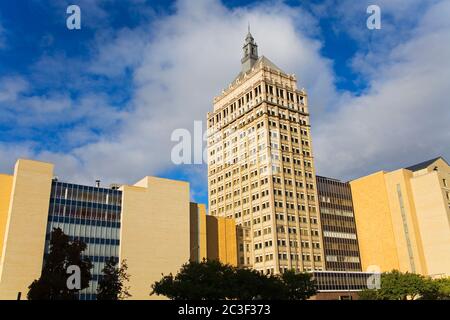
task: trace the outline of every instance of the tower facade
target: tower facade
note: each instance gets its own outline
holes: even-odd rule
[[[238,226],[238,264],[243,267],[251,267],[265,273],[279,273],[291,269],[298,271],[322,270],[324,266],[320,221],[308,107],[306,91],[297,89],[296,77],[284,72],[264,56],[259,57],[256,43],[249,31],[245,41],[241,72],[223,93],[214,99],[214,110],[208,114],[208,186],[210,214],[216,216],[235,218]]]

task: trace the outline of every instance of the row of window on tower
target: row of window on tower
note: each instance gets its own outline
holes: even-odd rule
[[[298,92],[289,91],[288,89],[284,89],[274,85],[266,84],[259,84],[253,89],[241,95],[241,96],[218,111],[209,119],[209,128],[219,123],[224,119],[231,115],[235,118],[235,117],[239,116],[248,111],[244,107],[248,108],[252,106],[252,103],[259,103],[265,100],[272,103],[276,103],[284,107],[290,108],[296,111],[304,112],[305,100],[305,96]],[[264,85],[265,92],[261,91]]]

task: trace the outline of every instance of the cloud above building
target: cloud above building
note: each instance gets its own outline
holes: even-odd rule
[[[390,37],[371,35],[367,44],[365,25],[366,13],[364,7],[351,6],[349,1],[338,4],[331,0],[313,8],[291,7],[281,1],[229,8],[217,0],[181,1],[176,2],[170,14],[140,20],[136,26],[115,28],[107,23],[107,12],[100,1],[96,2],[95,10],[100,10],[104,28],[98,30],[91,46],[89,59],[70,58],[62,54],[42,55],[28,76],[0,77],[9,87],[0,86],[0,108],[17,127],[9,129],[22,132],[20,140],[0,142],[1,171],[5,171],[19,155],[55,162],[60,175],[84,183],[100,178],[110,182],[132,182],[144,175],[181,171],[194,185],[194,198],[206,193],[206,166],[174,166],[170,160],[172,146],[171,133],[178,128],[194,129],[194,120],[205,121],[207,112],[211,110],[213,97],[220,94],[239,72],[242,46],[249,21],[260,52],[288,73],[296,73],[299,88],[305,87],[309,95],[313,137],[313,148],[319,174],[348,179],[380,169],[391,169],[430,158],[440,154],[450,159],[447,92],[450,87],[450,63],[447,58],[450,52],[449,1],[412,1],[410,7],[400,9],[398,1],[380,4],[388,18],[384,25],[386,30],[397,34]],[[358,44],[358,52],[348,64],[367,88],[357,93],[336,88],[337,77],[332,58],[323,54],[325,32],[347,32]],[[321,22],[334,6],[341,9],[332,11],[334,20],[343,17],[340,25],[333,30],[323,29]],[[46,126],[55,133],[49,143],[33,140],[33,133]],[[36,83],[47,84],[45,94],[32,88]],[[423,14],[403,17],[397,12],[416,13],[419,7]]]
[[[319,172],[348,179],[380,170],[388,170],[416,163],[440,155],[450,158],[450,131],[448,127],[450,112],[446,94],[450,86],[450,64],[446,58],[450,53],[450,42],[444,40],[450,38],[450,22],[445,18],[450,12],[450,1],[441,1],[429,6],[418,19],[418,23],[408,31],[409,36],[405,38],[390,39],[386,46],[390,49],[382,48],[378,49],[376,54],[370,52],[356,56],[353,61],[354,68],[364,71],[369,85],[368,90],[359,96],[344,95],[335,106],[336,110],[320,119],[314,129],[315,154]],[[410,19],[408,12],[404,12],[406,19]],[[379,42],[379,46],[383,47],[384,42]],[[400,27],[403,22],[397,21]]]

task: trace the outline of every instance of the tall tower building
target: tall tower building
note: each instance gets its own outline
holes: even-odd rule
[[[307,95],[304,90],[297,90],[296,76],[287,74],[264,56],[259,57],[257,45],[249,30],[243,47],[242,70],[235,79],[221,95],[215,98],[213,112],[208,113],[208,183],[210,215],[233,218],[240,227],[239,233],[238,264],[243,267],[251,267],[265,273],[279,273],[289,269],[300,271],[322,270],[324,265],[317,192],[311,137]]]

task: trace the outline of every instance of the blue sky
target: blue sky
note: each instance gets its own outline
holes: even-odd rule
[[[249,22],[261,52],[287,72],[297,74],[300,89],[305,87],[310,97],[314,152],[319,173],[347,180],[379,170],[391,170],[442,155],[450,159],[450,111],[447,97],[450,86],[450,4],[448,0],[312,1],[239,1],[199,0],[195,1],[95,0],[63,1],[18,0],[0,2],[0,172],[10,173],[16,158],[23,157],[55,162],[57,174],[63,179],[87,184],[99,178],[106,182],[132,183],[145,175],[155,175],[191,181],[193,201],[207,202],[206,165],[173,165],[169,156],[174,143],[170,138],[174,129],[184,128],[192,132],[194,120],[204,120],[207,112],[212,109],[212,101],[239,71],[242,45]],[[82,30],[67,30],[66,25],[66,9],[69,4],[80,5]],[[366,26],[368,4],[377,4],[381,7],[382,30],[369,30]]]

